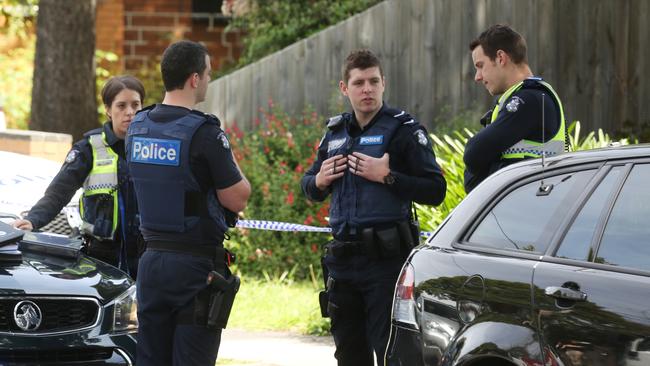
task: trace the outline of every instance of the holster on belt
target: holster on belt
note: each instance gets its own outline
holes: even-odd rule
[[[322,317],[325,318],[329,317],[328,310],[329,295],[328,294],[330,278],[329,275],[329,271],[325,263],[325,254],[321,258],[321,265],[324,284],[325,289],[319,292],[319,305]],[[331,249],[329,248],[333,241],[329,242],[324,245],[326,252]]]
[[[211,271],[208,275],[206,283],[210,291],[210,295],[208,308],[207,327],[213,329],[225,329],[227,324],[236,294],[239,290],[240,282],[239,276],[231,275],[227,280],[219,273],[215,271]]]

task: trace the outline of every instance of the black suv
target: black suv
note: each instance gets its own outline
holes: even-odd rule
[[[566,154],[542,162],[538,159],[512,165],[494,174],[468,195],[440,226],[431,238],[412,252],[404,267],[395,292],[391,335],[386,357],[390,365],[460,365],[467,366],[508,365],[650,365],[650,145],[610,148]]]
[[[0,220],[0,366],[23,365],[134,365],[137,324],[137,311],[135,285],[132,279],[117,268],[80,254],[81,242],[64,236],[41,233],[23,233]],[[14,216],[4,221],[13,221]]]

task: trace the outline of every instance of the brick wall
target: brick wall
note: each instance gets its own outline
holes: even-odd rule
[[[106,0],[98,0],[96,10],[96,48],[100,50],[113,52],[122,58],[123,54],[124,28],[124,5],[122,1]]]
[[[111,46],[121,47],[120,52],[114,52],[121,56],[123,71],[134,71],[145,65],[152,63],[157,64],[164,49],[172,42],[182,39],[187,39],[204,43],[210,52],[212,61],[212,68],[217,70],[225,64],[235,62],[239,56],[242,48],[241,35],[237,32],[224,32],[228,19],[219,14],[203,13],[192,13],[192,0],[145,0],[137,1],[99,0],[97,8],[97,46],[100,50],[105,45],[112,50]],[[122,23],[119,27],[115,22],[121,19]]]

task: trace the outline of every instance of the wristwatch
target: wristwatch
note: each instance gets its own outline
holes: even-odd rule
[[[391,186],[392,185],[395,183],[395,176],[390,172],[385,176],[384,175],[383,179],[384,184]]]

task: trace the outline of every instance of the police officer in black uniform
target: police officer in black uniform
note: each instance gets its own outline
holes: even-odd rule
[[[169,46],[162,55],[161,70],[166,92],[162,103],[145,109],[138,113],[129,129],[127,137],[127,157],[135,185],[141,216],[141,230],[146,243],[146,250],[141,258],[137,282],[138,320],[137,364],[141,366],[154,365],[214,365],[221,337],[221,328],[208,326],[208,312],[215,303],[206,286],[206,280],[213,269],[221,279],[232,279],[226,265],[227,254],[222,245],[227,228],[226,213],[243,211],[250,193],[250,186],[236,164],[227,138],[217,118],[192,109],[195,104],[204,100],[210,78],[210,58],[205,46],[189,41],[180,41]]]
[[[465,190],[469,192],[488,176],[503,167],[524,159],[555,155],[564,152],[568,147],[565,119],[561,101],[551,86],[540,78],[534,77],[528,65],[526,43],[523,37],[507,25],[493,25],[469,44],[476,70],[475,81],[483,84],[491,95],[500,95],[494,108],[484,115],[480,122],[486,127],[470,139],[465,147],[464,160],[466,166],[465,175]]]
[[[25,230],[39,229],[53,220],[81,186],[84,191],[79,203],[83,223],[80,231],[87,241],[85,249],[89,255],[121,268],[135,278],[137,271],[137,262],[142,243],[139,233],[138,210],[133,187],[126,162],[124,140],[128,126],[141,106],[145,96],[144,88],[141,82],[132,76],[125,75],[111,78],[104,85],[101,94],[109,121],[100,128],[87,132],[82,140],[75,143],[67,156],[61,169],[49,185],[44,196],[31,209],[25,219],[14,222],[15,227]]]
[[[328,243],[324,264],[329,273],[327,310],[332,322],[331,328],[336,346],[335,356],[339,365],[373,365],[373,351],[379,365],[384,365],[384,355],[389,333],[393,292],[402,265],[411,248],[418,243],[419,229],[414,228],[411,215],[412,202],[437,205],[444,200],[446,189],[446,182],[436,161],[426,130],[408,114],[383,103],[384,78],[379,59],[369,50],[356,50],[348,56],[343,67],[343,79],[339,85],[342,93],[349,98],[353,111],[328,119],[327,130],[319,146],[317,159],[301,181],[303,191],[310,200],[322,201],[331,194],[330,219],[334,240]]]

